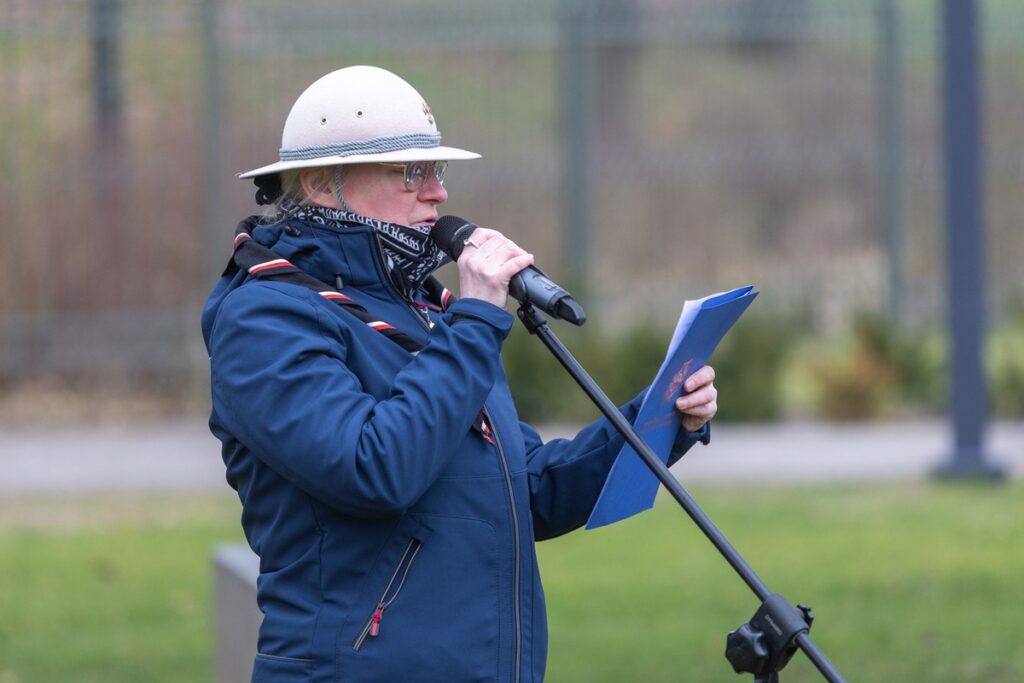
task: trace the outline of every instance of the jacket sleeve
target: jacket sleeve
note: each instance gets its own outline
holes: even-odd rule
[[[525,423],[521,423],[526,446],[533,522],[536,541],[553,538],[573,530],[585,524],[599,496],[615,458],[624,443],[624,439],[610,421],[603,417],[583,428],[573,439],[553,439],[544,444],[535,430]],[[669,458],[669,466],[676,462],[697,442],[708,444],[710,439],[710,423],[706,423],[697,433],[680,429]],[[632,424],[636,416],[646,390],[619,409]]]
[[[390,395],[383,401],[365,392],[346,362],[347,350],[335,318],[307,292],[294,293],[257,282],[239,287],[221,313],[211,336],[212,390],[216,408],[227,428],[261,460],[297,486],[344,513],[364,517],[394,516],[413,504],[435,480],[455,451],[450,435],[467,433],[500,370],[500,346],[512,323],[512,315],[483,301],[458,301],[432,329],[427,345],[395,376]]]

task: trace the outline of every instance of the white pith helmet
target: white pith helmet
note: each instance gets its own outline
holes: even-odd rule
[[[311,84],[296,100],[284,124],[279,162],[238,174],[240,178],[249,178],[291,169],[361,163],[477,159],[480,155],[469,151],[440,145],[441,137],[429,106],[416,90],[402,78],[384,69],[371,66],[351,66],[331,72]]]

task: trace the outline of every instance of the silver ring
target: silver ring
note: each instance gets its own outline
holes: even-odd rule
[[[471,238],[466,238],[463,242],[464,247],[467,246],[472,246],[476,248],[477,248],[481,247],[470,237]]]

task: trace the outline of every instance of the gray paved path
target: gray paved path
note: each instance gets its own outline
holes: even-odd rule
[[[715,425],[711,446],[694,448],[673,470],[686,483],[779,483],[899,480],[922,478],[948,456],[951,440],[947,425],[939,420],[874,424],[785,423],[768,425]],[[0,431],[0,493],[126,490],[225,490],[218,445],[201,417],[162,422],[90,427],[8,428]],[[989,453],[1015,477],[1024,477],[1024,422],[993,423],[988,435]],[[552,425],[541,430],[546,439],[571,433],[571,427]]]

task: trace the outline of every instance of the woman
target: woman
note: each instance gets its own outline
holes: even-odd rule
[[[534,430],[518,421],[501,366],[500,350],[514,317],[505,310],[508,282],[534,258],[500,233],[486,228],[474,232],[457,264],[461,298],[457,301],[429,274],[445,261],[428,236],[447,193],[442,184],[448,160],[478,158],[473,152],[442,146],[430,108],[407,82],[382,69],[357,65],[325,75],[299,97],[285,122],[280,161],[241,175],[257,179],[257,201],[278,205],[272,216],[242,221],[232,263],[214,290],[203,313],[203,330],[211,360],[214,434],[222,441],[228,481],[240,495],[245,536],[261,560],[257,599],[264,616],[252,681],[540,681],[546,656],[546,620],[533,543],[580,527],[586,520],[623,440],[603,418],[573,438],[543,444]],[[706,366],[691,378],[691,392],[679,405],[682,421],[676,457],[698,440],[708,441],[708,421],[717,409],[712,369]],[[622,409],[631,418],[639,408],[639,397]]]

